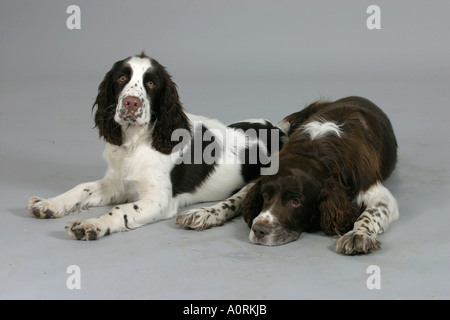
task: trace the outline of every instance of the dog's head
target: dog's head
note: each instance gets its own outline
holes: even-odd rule
[[[166,70],[160,63],[142,53],[141,55],[130,57],[115,63],[111,69],[106,74],[98,89],[98,94],[93,107],[97,106],[95,117],[95,122],[101,137],[111,144],[119,145],[123,144],[123,130],[129,126],[151,126],[152,138],[152,145],[160,152],[168,154],[179,141],[171,141],[171,135],[174,130],[181,129],[191,130],[189,122],[183,110],[175,84]]]
[[[283,244],[297,240],[303,231],[310,231],[321,230],[330,235],[338,234],[348,231],[360,209],[349,202],[343,186],[335,179],[331,177],[326,177],[327,170],[317,161],[307,158],[300,159],[296,156],[288,157],[284,156],[280,163],[280,170],[274,175],[261,177],[249,191],[240,209],[245,220],[251,229],[249,239],[253,243],[271,246]]]

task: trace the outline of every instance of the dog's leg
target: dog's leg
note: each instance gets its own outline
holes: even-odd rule
[[[195,208],[179,213],[176,219],[176,223],[184,227],[194,229],[198,231],[213,227],[224,225],[224,223],[238,215],[238,210],[248,191],[254,183],[249,183],[236,193],[230,197],[210,207]]]
[[[378,235],[384,232],[390,223],[398,219],[399,215],[397,202],[388,189],[379,182],[366,191],[359,194],[356,200],[358,205],[362,205],[366,208],[356,221],[353,229],[338,239],[336,246],[336,251],[347,255],[366,254],[371,252],[380,248],[381,244],[377,239]]]
[[[82,220],[81,219],[68,222],[66,229],[68,233],[78,240],[95,240],[112,233],[135,229],[140,226],[160,220],[171,218],[175,216],[177,208],[177,202],[172,199],[168,194],[164,194],[160,193],[155,193],[134,202],[120,205],[114,207],[109,212],[94,218]]]
[[[68,191],[58,196],[46,199],[34,196],[29,199],[27,208],[32,214],[39,218],[58,218],[66,215],[75,212],[85,209],[91,206],[97,206],[113,204],[135,200],[137,195],[134,190],[120,180],[105,176],[105,178],[97,181],[84,183],[80,184]]]

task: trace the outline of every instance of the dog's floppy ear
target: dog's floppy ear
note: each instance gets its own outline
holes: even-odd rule
[[[241,214],[249,227],[251,227],[254,219],[258,216],[262,209],[263,205],[263,198],[261,192],[261,179],[256,184],[251,187],[246,196],[240,207],[239,207],[237,215]]]
[[[191,128],[189,120],[183,110],[182,104],[181,104],[175,83],[171,79],[170,75],[163,68],[164,72],[164,83],[160,89],[161,91],[154,101],[155,105],[152,105],[152,124],[154,124],[152,135],[152,146],[161,153],[168,154],[172,153],[175,146],[181,147],[180,144],[182,138],[172,140],[172,133],[177,129],[187,130],[187,131],[191,137]]]
[[[326,180],[324,187],[321,192],[319,208],[320,214],[320,225],[323,232],[329,235],[341,235],[352,229],[354,223],[360,214],[360,210],[348,197],[345,192],[345,188],[341,183],[331,177],[330,179]]]
[[[122,62],[118,60],[109,72],[107,72],[103,80],[98,87],[98,94],[92,108],[93,111],[96,105],[97,109],[95,115],[95,127],[97,127],[99,131],[99,136],[104,138],[108,142],[115,145],[122,145],[122,134],[120,125],[114,120],[116,109],[116,94],[114,86],[113,71],[116,65]]]

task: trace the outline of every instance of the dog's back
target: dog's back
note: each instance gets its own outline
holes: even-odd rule
[[[319,121],[321,122],[330,121],[338,125],[345,124],[344,132],[350,134],[363,136],[365,141],[374,148],[379,149],[380,161],[380,173],[383,180],[387,179],[394,169],[397,159],[397,143],[393,129],[390,120],[380,108],[370,101],[361,97],[351,96],[332,102],[319,101],[311,104],[301,111],[292,114],[284,118],[279,126],[286,129],[288,135],[291,136],[313,121]],[[360,146],[361,148],[366,146]]]

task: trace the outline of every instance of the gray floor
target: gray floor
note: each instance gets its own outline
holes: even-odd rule
[[[315,55],[310,45],[318,44],[324,50],[323,41],[335,39],[336,34],[330,35],[317,25],[308,41],[306,52],[297,46],[288,48],[304,55],[291,70],[279,59],[263,53],[256,62],[251,47],[244,47],[242,53],[208,48],[222,58],[234,55],[221,70],[219,61],[207,57],[203,66],[194,49],[176,38],[169,46],[180,45],[180,52],[172,55],[148,43],[134,47],[121,57],[114,53],[80,50],[71,55],[67,50],[70,41],[92,41],[92,35],[67,33],[61,40],[61,48],[37,30],[53,30],[36,16],[37,8],[33,1],[22,7],[8,0],[2,3],[1,30],[7,30],[3,24],[12,23],[15,30],[3,35],[0,42],[3,51],[0,84],[0,216],[0,298],[5,299],[374,299],[450,299],[449,200],[449,111],[450,98],[449,45],[433,38],[435,31],[449,30],[447,19],[438,19],[432,25],[416,20],[425,31],[416,26],[415,35],[411,35],[407,25],[389,26],[389,10],[384,9],[384,38],[373,41],[386,41],[388,49],[358,48],[370,56],[354,60],[344,57],[347,49],[340,47],[338,59],[329,51]],[[297,242],[273,248],[253,245],[247,240],[248,229],[241,217],[219,228],[198,232],[180,229],[172,219],[152,224],[133,231],[116,234],[97,241],[85,242],[71,240],[64,229],[66,222],[78,217],[93,217],[105,212],[109,208],[94,208],[78,215],[52,220],[38,220],[26,211],[27,197],[34,195],[45,197],[56,195],[79,183],[101,178],[106,168],[101,156],[104,144],[98,138],[90,111],[99,82],[114,61],[139,51],[144,46],[152,56],[151,48],[161,51],[156,57],[172,72],[185,108],[190,112],[217,118],[227,123],[246,118],[263,117],[276,121],[319,98],[337,99],[349,95],[360,95],[370,99],[384,109],[391,119],[399,142],[399,160],[397,169],[386,183],[399,202],[400,218],[380,237],[383,249],[366,256],[347,257],[334,253],[334,240],[319,233],[303,234]],[[381,271],[381,288],[369,290],[367,267],[377,264]],[[68,269],[73,264],[80,268],[81,289],[68,290]],[[85,10],[83,28],[89,28],[89,19],[107,14],[97,10]],[[64,16],[47,20],[58,24],[66,19],[65,8],[69,3],[58,7]],[[35,29],[12,22],[28,20],[38,24]],[[415,2],[416,13],[426,9],[425,2]],[[263,46],[263,37],[252,27],[258,45]],[[439,17],[449,6],[429,10]],[[230,44],[239,45],[242,38],[221,39]],[[370,31],[362,29],[359,40],[366,41]],[[224,11],[238,21],[245,20],[245,13],[234,15]],[[43,0],[44,8],[54,13],[55,8]],[[405,22],[416,16],[407,13],[400,20]],[[347,0],[348,11],[353,12],[355,3]],[[57,51],[45,56],[46,45]],[[395,46],[395,38],[406,40],[403,45]],[[251,23],[264,23],[250,14]],[[276,59],[281,69],[270,66]],[[207,19],[201,14],[197,24]],[[202,40],[213,41],[204,33]],[[284,56],[292,66],[291,56]],[[257,67],[266,64],[268,69]]]

